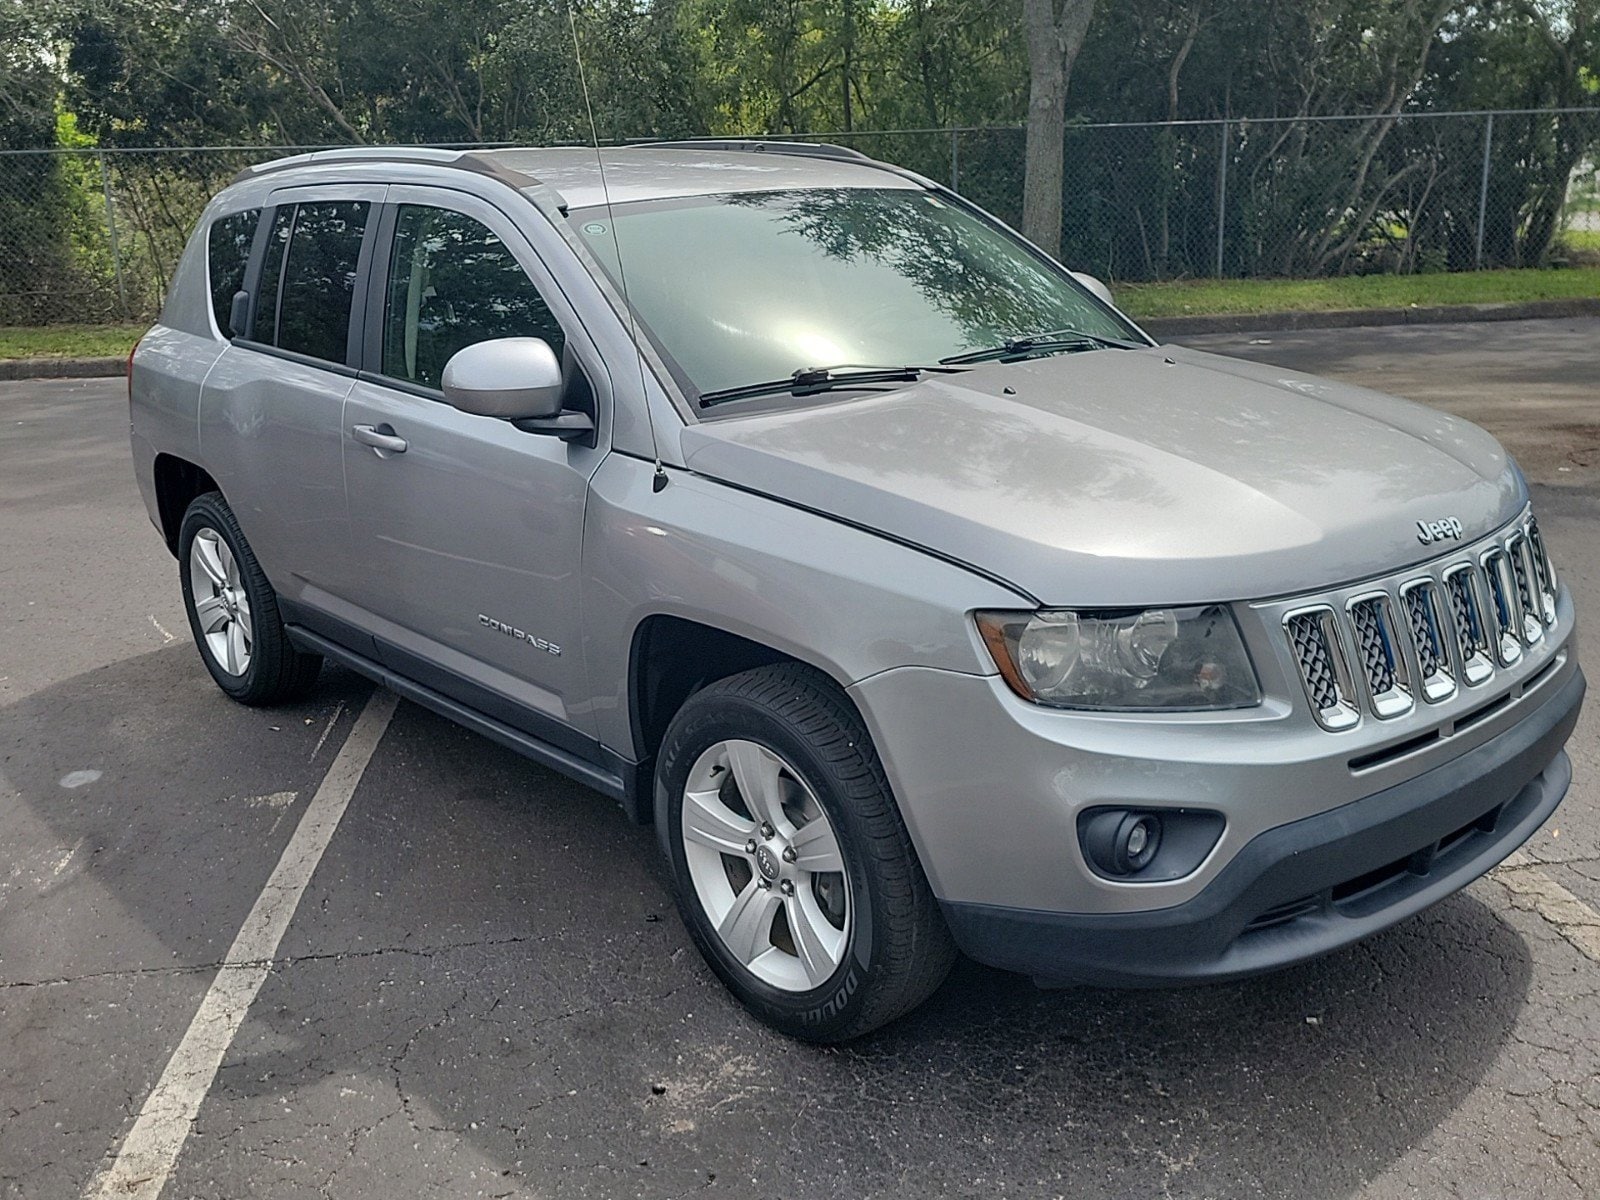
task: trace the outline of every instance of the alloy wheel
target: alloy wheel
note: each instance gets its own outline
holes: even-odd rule
[[[848,947],[853,913],[844,861],[836,835],[811,788],[781,756],[751,740],[726,740],[705,749],[689,772],[682,799],[681,835],[688,869],[700,904],[726,950],[759,980],[786,992],[806,992],[821,986],[839,968]]]
[[[234,555],[221,535],[214,529],[202,528],[193,536],[189,558],[190,582],[195,614],[207,647],[215,662],[230,676],[243,676],[249,668],[252,656],[253,640],[249,600]]]

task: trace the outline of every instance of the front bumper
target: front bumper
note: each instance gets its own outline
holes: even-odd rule
[[[1249,840],[1199,892],[1182,903],[1153,910],[1091,913],[1053,912],[979,903],[947,902],[942,907],[962,950],[983,963],[1033,976],[1041,982],[1149,986],[1228,979],[1270,970],[1321,955],[1376,933],[1456,892],[1506,858],[1535,832],[1563,799],[1571,779],[1570,763],[1562,748],[1576,723],[1586,684],[1575,665],[1555,693],[1516,724],[1454,759],[1403,782],[1337,808],[1266,830]]]

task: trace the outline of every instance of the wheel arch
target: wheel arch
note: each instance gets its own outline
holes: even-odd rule
[[[176,557],[180,530],[185,512],[196,497],[211,491],[220,491],[216,482],[206,470],[193,462],[163,452],[156,455],[154,462],[154,485],[161,531],[170,552]]]
[[[629,715],[644,796],[650,796],[656,755],[671,719],[691,695],[715,681],[762,666],[790,663],[810,668],[835,685],[842,699],[854,709],[847,682],[838,678],[827,666],[753,639],[696,620],[664,613],[646,615],[633,630],[629,658],[628,695]],[[647,813],[653,806],[647,802],[641,806]]]

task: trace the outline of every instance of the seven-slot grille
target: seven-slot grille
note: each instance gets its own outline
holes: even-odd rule
[[[1394,590],[1376,588],[1350,600],[1341,615],[1328,605],[1314,603],[1291,611],[1283,619],[1286,636],[1317,719],[1327,729],[1343,729],[1355,724],[1363,711],[1384,720],[1412,710],[1417,694],[1432,704],[1454,695],[1459,684],[1480,685],[1499,667],[1508,667],[1541,638],[1556,617],[1554,573],[1535,523],[1530,520],[1482,552],[1478,560],[1446,561],[1438,571],[1404,581]]]

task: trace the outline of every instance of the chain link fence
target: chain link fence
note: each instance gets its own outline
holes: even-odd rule
[[[1600,108],[1493,112],[1077,125],[1067,130],[1061,257],[1071,265],[1116,281],[1150,281],[1202,277],[1270,278],[1551,266],[1576,260],[1600,262]],[[831,134],[817,139],[839,142],[947,183],[1014,225],[1022,221],[1024,131],[1020,127]]]
[[[152,320],[189,234],[205,203],[244,166],[297,152],[293,147],[223,147],[131,150],[0,151],[0,325]]]
[[[1115,283],[1205,277],[1264,278],[1461,270],[1600,262],[1600,109],[1547,110],[1073,126],[1067,132],[1061,258]],[[186,239],[205,202],[244,166],[323,147],[0,150],[0,325],[152,319]],[[799,140],[838,142],[948,184],[1015,226],[1021,224],[1025,132],[1019,127],[833,133]]]

